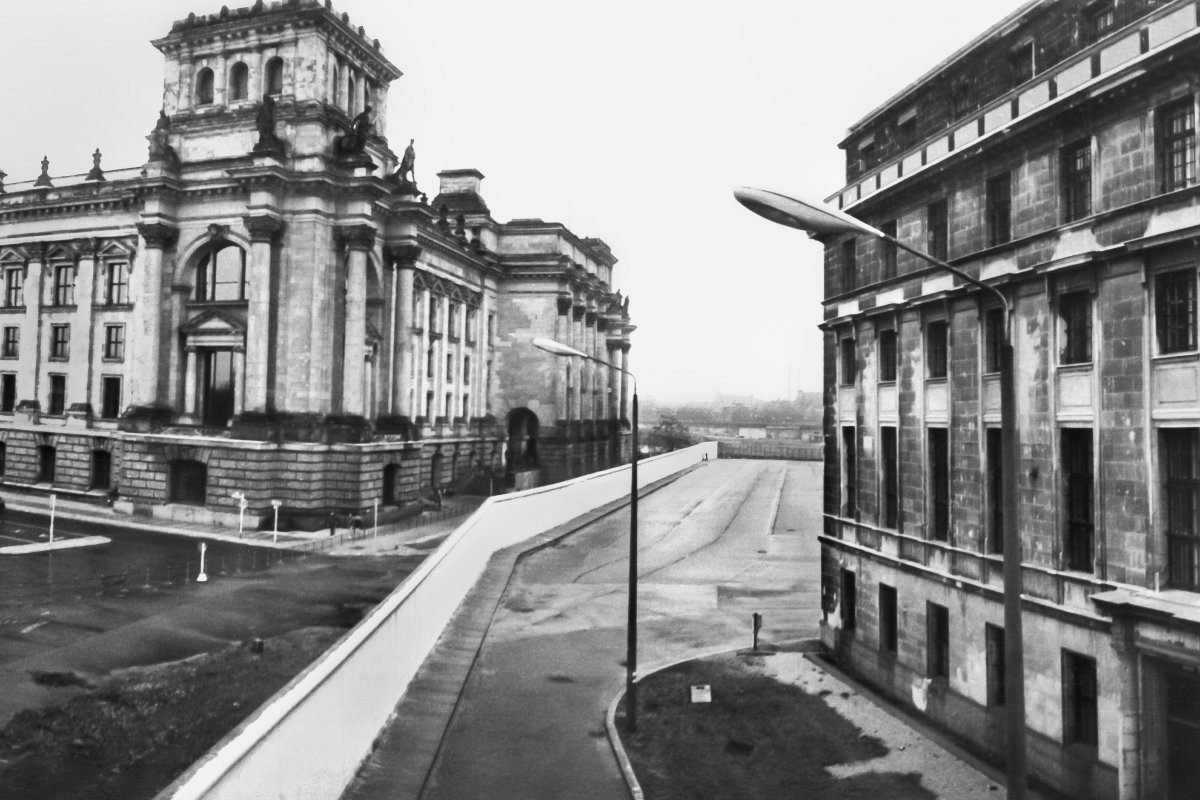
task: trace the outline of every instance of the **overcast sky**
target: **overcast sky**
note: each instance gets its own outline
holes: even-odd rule
[[[644,396],[664,402],[712,399],[718,392],[773,399],[820,388],[820,247],[805,236],[752,216],[732,200],[731,187],[743,184],[824,197],[841,187],[844,160],[837,145],[848,126],[1021,4],[1018,0],[952,0],[898,3],[893,0],[436,0],[335,0],[334,7],[381,41],[385,53],[404,73],[389,92],[388,136],[395,151],[416,138],[418,184],[432,196],[443,169],[477,168],[484,174],[483,195],[498,220],[533,216],[566,224],[578,235],[604,238],[619,259],[614,286],[630,296],[635,331],[630,361]],[[173,20],[219,10],[221,2],[198,0],[5,0],[0,6],[0,162],[9,183],[36,177],[43,154],[50,158],[52,175],[86,172],[98,146],[107,169],[141,165],[161,101],[161,56],[148,42],[167,33]]]

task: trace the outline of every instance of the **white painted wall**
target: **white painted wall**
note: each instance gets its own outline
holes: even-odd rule
[[[407,579],[348,634],[158,796],[158,800],[257,800],[268,797],[284,800],[337,800],[355,775],[372,744],[451,617],[495,552],[554,528],[578,516],[629,495],[629,466],[623,466],[550,486],[490,498],[432,553]],[[706,458],[717,459],[717,444],[707,443],[639,461],[638,486],[652,484]]]

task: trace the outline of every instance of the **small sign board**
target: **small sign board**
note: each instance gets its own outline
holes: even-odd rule
[[[711,686],[706,683],[701,685],[693,685],[690,687],[691,693],[691,701],[693,704],[698,703],[711,703],[712,699],[711,694]]]

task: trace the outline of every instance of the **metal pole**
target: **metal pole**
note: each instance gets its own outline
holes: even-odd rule
[[[1017,486],[1019,476],[1013,343],[1013,326],[1006,315],[1006,335],[1000,349],[1000,362],[1002,481],[1004,609],[1004,659],[1006,719],[1006,762],[1007,796],[1009,800],[1025,800],[1027,793],[1025,706],[1021,596],[1022,585]]]
[[[638,439],[639,413],[638,396],[635,383],[632,398],[632,450],[631,459],[629,589],[627,632],[626,719],[628,731],[636,731],[637,702],[635,676],[637,657],[637,591],[638,563],[637,559],[638,541],[638,476],[639,443]]]
[[[56,493],[50,493],[50,511],[49,534],[49,543],[53,545],[54,539],[55,514],[56,512]]]

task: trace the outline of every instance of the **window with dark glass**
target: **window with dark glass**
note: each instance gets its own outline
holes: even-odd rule
[[[1098,742],[1098,683],[1095,659],[1063,648],[1061,661],[1062,676],[1063,744],[1080,744],[1095,747]]]
[[[985,310],[983,318],[984,356],[984,370],[988,373],[997,373],[1001,371],[1002,351],[1004,340],[1004,310],[999,308]]]
[[[850,385],[854,384],[856,377],[856,360],[857,356],[855,348],[855,341],[851,338],[844,338],[840,340],[841,372],[840,376],[842,385]]]
[[[5,373],[0,376],[0,412],[10,412],[14,411],[16,403],[16,375],[13,373]]]
[[[458,314],[459,304],[451,301],[448,305],[448,315],[447,332],[449,337],[454,338],[458,338]]]
[[[229,77],[229,99],[233,101],[246,100],[248,93],[248,68],[246,64],[242,62],[237,62],[230,68]]]
[[[927,208],[927,248],[930,255],[940,260],[945,260],[949,257],[948,248],[949,234],[948,227],[948,206],[947,201],[943,199],[930,204]]]
[[[944,428],[931,428],[927,431],[931,511],[929,523],[929,538],[939,541],[947,541],[949,537],[950,519],[950,480],[948,431]]]
[[[947,377],[948,359],[948,327],[946,322],[942,320],[927,322],[925,334],[925,346],[927,365],[927,377],[931,379],[939,379]]]
[[[997,246],[1011,241],[1011,173],[1004,173],[988,180],[986,184],[986,213],[988,246]]]
[[[184,459],[178,459],[170,462],[168,466],[168,502],[202,506],[206,504],[207,485],[207,466],[202,462]]]
[[[843,515],[852,518],[856,516],[857,506],[857,490],[856,428],[852,426],[844,426],[842,431],[843,469],[844,473],[843,490]]]
[[[429,330],[434,333],[441,333],[442,329],[440,314],[441,299],[436,295],[430,295],[429,302]]]
[[[898,619],[897,592],[895,587],[880,583],[878,588],[879,622],[879,645],[881,652],[895,654],[898,649]]]
[[[1164,108],[1159,113],[1160,134],[1159,139],[1162,190],[1166,192],[1184,188],[1193,184],[1196,178],[1195,161],[1195,129],[1193,99],[1189,97],[1184,100]]]
[[[487,343],[490,347],[494,343],[495,327],[495,314],[488,314],[487,319]]]
[[[463,385],[470,385],[471,364],[471,360],[469,356],[464,356],[463,361]]]
[[[196,300],[208,302],[241,301],[246,300],[246,252],[234,244],[227,244],[209,252],[200,261],[197,273]]]
[[[476,327],[478,315],[476,308],[468,308],[466,313],[465,326],[465,338],[468,344],[475,344],[476,340]]]
[[[1197,347],[1196,324],[1196,271],[1192,268],[1157,274],[1154,282],[1156,335],[1159,354],[1193,351]]]
[[[899,146],[903,149],[907,149],[913,147],[917,142],[917,121],[915,109],[901,116],[897,124],[897,131]]]
[[[111,484],[112,464],[112,457],[109,451],[97,449],[92,451],[90,488],[94,490],[101,490],[110,488]]]
[[[881,279],[885,280],[895,277],[897,273],[897,247],[893,242],[886,239],[880,239],[880,245],[882,257],[881,270]],[[897,220],[891,220],[880,225],[880,230],[887,236],[895,240],[897,233]]]
[[[950,657],[949,613],[946,607],[927,601],[926,606],[927,678],[948,678],[950,674]]]
[[[109,262],[106,266],[106,287],[105,300],[107,305],[123,305],[129,303],[128,290],[128,264],[124,262]]]
[[[1094,484],[1092,429],[1063,429],[1061,439],[1065,500],[1065,526],[1064,559],[1068,570],[1093,572],[1094,512],[1093,506]]]
[[[104,376],[101,380],[102,395],[101,400],[101,411],[100,415],[102,419],[115,419],[119,417],[121,408],[121,378],[116,376]]]
[[[465,420],[469,418],[469,394],[464,394],[462,398],[462,407],[461,416]]]
[[[1115,9],[1111,3],[1103,3],[1084,10],[1084,29],[1087,42],[1095,42],[1102,38],[1115,28]]]
[[[894,329],[889,328],[879,331],[878,339],[879,377],[880,382],[895,382],[897,373],[897,366],[896,333]]]
[[[958,82],[952,86],[950,94],[950,102],[952,114],[954,119],[958,119],[968,114],[972,109],[970,87],[968,83],[964,82]]]
[[[53,305],[58,306],[74,305],[75,269],[70,265],[59,265],[54,268],[53,291]]]
[[[49,445],[42,445],[37,448],[38,456],[38,482],[45,483],[54,483],[56,475],[56,447]]]
[[[1168,582],[1171,587],[1193,591],[1200,590],[1200,527],[1200,429],[1193,428],[1160,429],[1159,440],[1161,471],[1164,483],[1166,534],[1168,550]]]
[[[1061,165],[1064,217],[1067,222],[1076,221],[1091,215],[1092,176],[1090,140],[1082,140],[1063,149],[1060,154]]]
[[[69,355],[69,325],[65,324],[56,324],[51,326],[50,358],[55,359],[66,359]]]
[[[104,345],[103,358],[106,360],[122,360],[124,356],[124,346],[125,342],[124,331],[124,325],[120,324],[110,324],[105,326],[104,333]]]
[[[434,392],[429,390],[426,394],[425,411],[425,416],[427,421],[432,422],[434,410],[433,408],[434,400]]]
[[[899,473],[896,427],[885,426],[880,428],[882,486],[883,504],[881,521],[884,528],[899,529]]]
[[[273,57],[265,64],[265,79],[264,84],[266,88],[266,93],[274,95],[281,94],[283,90],[283,60],[278,57]]]
[[[873,140],[860,144],[858,150],[861,164],[864,169],[869,169],[877,163],[876,147],[875,142]]]
[[[992,707],[1000,707],[1005,705],[1005,671],[1004,667],[1005,649],[1004,628],[985,622],[985,643],[987,706]]]
[[[20,267],[13,267],[5,270],[5,305],[8,307],[19,307],[24,305],[23,287],[24,281],[24,269]]]
[[[212,104],[214,100],[214,75],[212,69],[205,67],[200,70],[197,74],[196,83],[196,105],[205,105]]]
[[[241,378],[234,372],[233,350],[220,349],[204,352],[200,362],[201,419],[204,425],[212,427],[225,427],[233,417],[237,389],[236,382]]]
[[[448,353],[446,356],[446,361],[444,379],[447,382],[453,382],[454,378],[454,357],[452,353]]]
[[[7,358],[17,358],[19,355],[19,339],[20,329],[16,326],[5,326],[3,332],[2,350],[0,350],[0,356]]]
[[[987,551],[994,555],[1002,555],[1004,551],[1003,518],[1003,459],[1002,450],[1003,434],[1000,428],[987,428],[985,436],[987,485],[987,518],[989,526],[987,538]]]
[[[840,609],[841,627],[843,631],[853,631],[856,627],[856,611],[857,601],[856,574],[849,569],[841,568],[841,598]]]
[[[453,413],[453,395],[450,393],[446,393],[444,399],[444,406],[443,410],[446,417],[451,417]]]
[[[1023,84],[1034,76],[1034,46],[1031,42],[1022,45],[1011,51],[1009,57],[1010,73],[1013,86]]]
[[[53,415],[61,415],[65,413],[65,401],[66,375],[54,374],[49,376],[49,391],[48,414]]]
[[[1060,344],[1060,363],[1065,365],[1090,363],[1092,359],[1092,301],[1090,293],[1085,290],[1062,295],[1059,299],[1060,330],[1062,338]]]
[[[842,291],[847,292],[852,290],[857,286],[856,239],[850,239],[842,243],[841,252],[842,256],[841,265]]]
[[[427,363],[426,378],[433,378],[435,373],[435,349],[431,346],[427,352]]]

